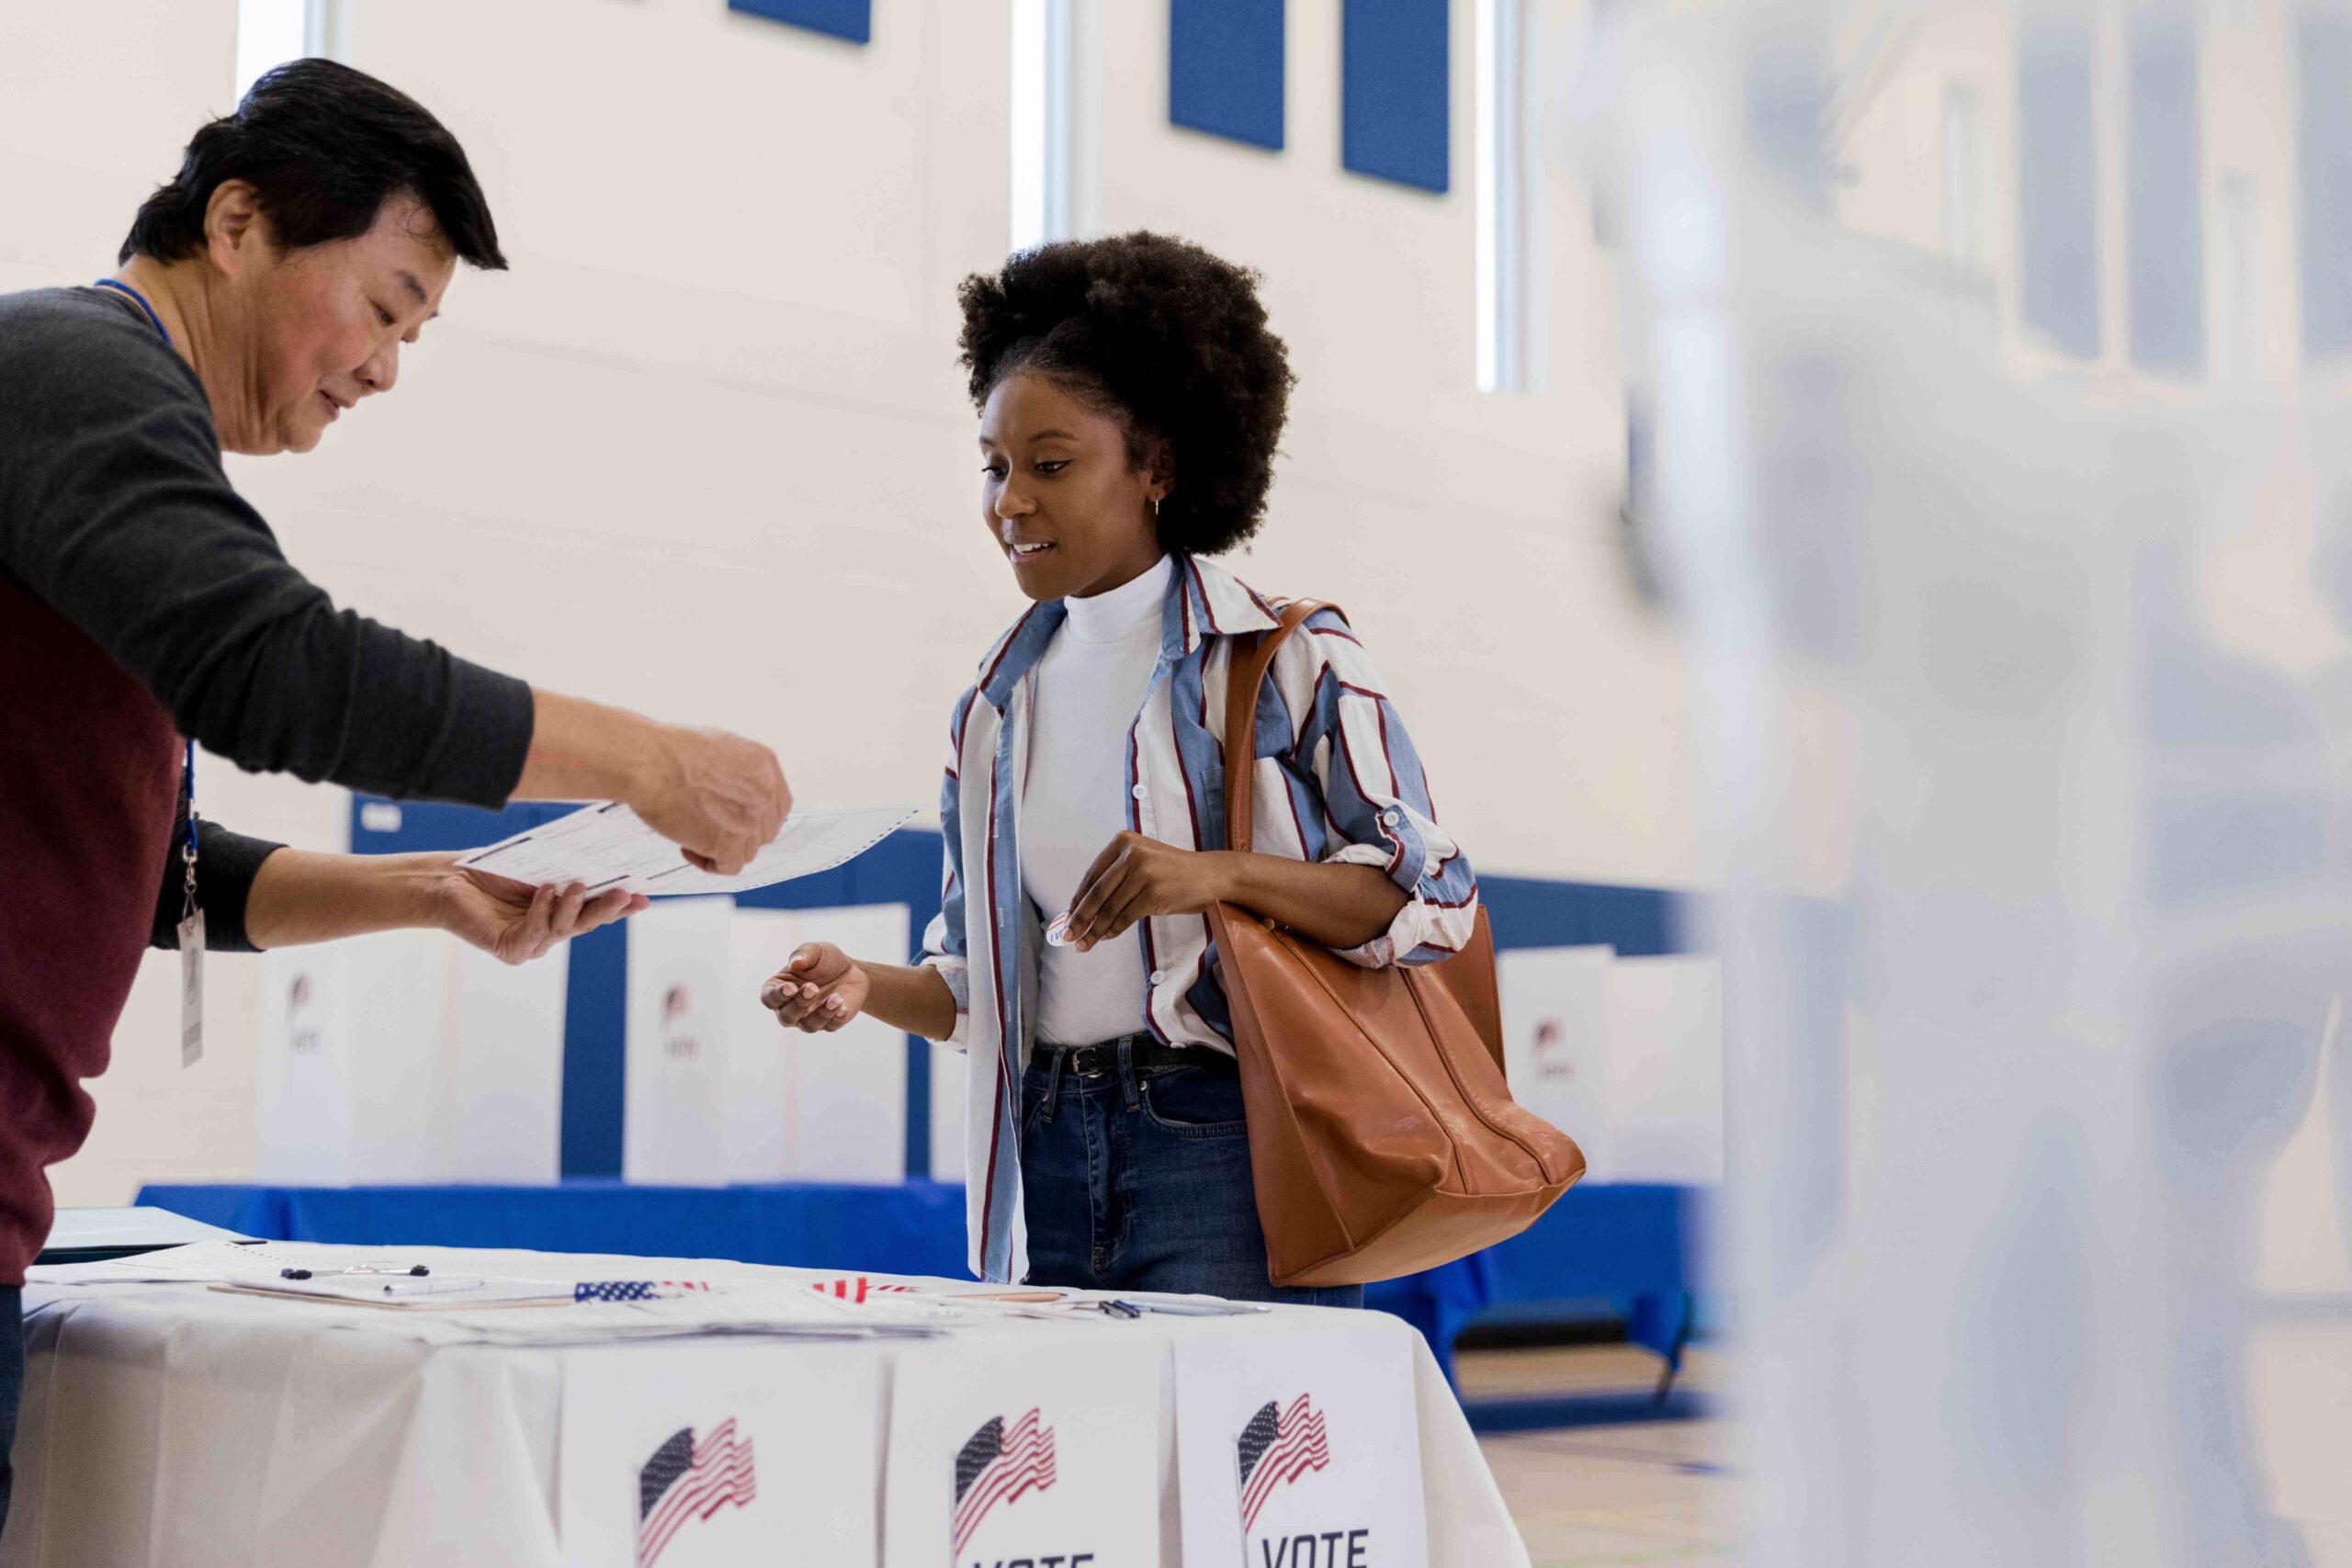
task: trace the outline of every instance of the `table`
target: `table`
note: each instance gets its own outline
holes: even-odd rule
[[[452,1342],[418,1318],[354,1307],[230,1294],[187,1283],[28,1286],[27,1379],[16,1503],[0,1551],[5,1568],[103,1563],[118,1568],[274,1563],[569,1568],[583,1561],[564,1483],[588,1371],[624,1411],[656,1399],[676,1372],[679,1340],[590,1348]],[[1413,1430],[1433,1568],[1522,1568],[1528,1560],[1459,1407],[1419,1337],[1373,1314],[1282,1307],[1257,1317],[986,1323],[941,1339],[861,1341],[856,1347],[746,1337],[684,1342],[729,1385],[797,1398],[793,1425],[824,1441],[888,1446],[864,1457],[888,1486],[835,1490],[827,1505],[878,1526],[923,1503],[899,1482],[901,1445],[937,1440],[906,1418],[910,1396],[942,1396],[1025,1355],[1081,1356],[1157,1394],[1156,1408],[1119,1411],[1121,1441],[1063,1445],[1065,1474],[1081,1460],[1133,1467],[1140,1496],[1159,1498],[1159,1561],[1179,1561],[1178,1517],[1211,1467],[1178,1468],[1176,1366],[1208,1336],[1215,1357],[1328,1358],[1333,1336],[1385,1335],[1396,1349],[1386,1384]],[[412,1247],[398,1251],[319,1247],[320,1267],[357,1258],[528,1279],[707,1280],[724,1290],[807,1286],[822,1273],[703,1259]],[[831,1393],[850,1352],[884,1358],[891,1421]],[[819,1531],[794,1562],[870,1563],[872,1550]],[[772,1456],[761,1473],[763,1490],[794,1479]],[[930,1289],[972,1289],[965,1280],[872,1280]]]
[[[751,1262],[847,1268],[959,1278],[965,1274],[963,1188],[922,1180],[886,1188],[792,1183],[707,1189],[634,1186],[607,1179],[572,1179],[549,1187],[153,1185],[137,1201],[261,1237],[344,1243],[404,1243],[723,1257]],[[1449,1373],[1454,1336],[1477,1311],[1504,1303],[1608,1298],[1626,1303],[1630,1336],[1677,1367],[1689,1323],[1707,1194],[1698,1189],[1657,1185],[1587,1183],[1571,1190],[1533,1227],[1510,1242],[1442,1268],[1370,1288],[1367,1303],[1414,1323]]]

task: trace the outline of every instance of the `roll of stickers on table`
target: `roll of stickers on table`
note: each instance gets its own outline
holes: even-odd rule
[[[659,897],[741,893],[831,870],[864,854],[912,818],[920,807],[908,805],[862,808],[796,809],[774,841],[762,850],[741,872],[730,877],[705,872],[685,862],[677,845],[652,830],[625,804],[607,802],[593,805],[463,857],[459,864],[533,885],[581,883],[593,894],[616,890]]]

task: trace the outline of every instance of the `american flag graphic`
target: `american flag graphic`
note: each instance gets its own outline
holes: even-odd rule
[[[667,1299],[686,1293],[710,1292],[712,1286],[700,1281],[635,1280],[580,1281],[574,1287],[574,1303],[600,1302],[623,1303]]]
[[[915,1287],[904,1284],[877,1281],[864,1274],[812,1281],[810,1287],[814,1292],[853,1303],[864,1303],[871,1294],[911,1292]]]
[[[1324,1416],[1311,1407],[1309,1395],[1302,1393],[1285,1409],[1278,1409],[1278,1401],[1270,1401],[1252,1416],[1237,1441],[1241,1519],[1245,1535],[1253,1526],[1260,1512],[1274,1491],[1312,1471],[1325,1470],[1330,1461]]]
[[[1052,1487],[1056,1478],[1055,1434],[1042,1424],[1039,1410],[1033,1407],[1008,1429],[1002,1417],[992,1417],[974,1433],[958,1452],[955,1464],[956,1501],[953,1528],[953,1549],[958,1556],[986,1517],[1000,1504],[1010,1505],[1029,1492]]]
[[[749,1438],[738,1438],[735,1421],[730,1417],[698,1441],[692,1427],[680,1429],[656,1450],[639,1472],[639,1516],[636,1557],[638,1568],[651,1568],[672,1538],[691,1519],[708,1518],[725,1506],[747,1506],[757,1495],[752,1444]]]

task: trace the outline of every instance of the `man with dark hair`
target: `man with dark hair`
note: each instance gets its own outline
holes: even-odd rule
[[[642,905],[628,896],[525,886],[458,870],[451,856],[319,856],[194,824],[182,736],[243,765],[383,794],[497,807],[509,799],[618,798],[704,868],[735,872],[783,826],[790,794],[769,749],[722,732],[681,728],[529,686],[336,606],[286,560],[267,525],[229,484],[220,454],[309,451],[342,413],[396,383],[401,348],[435,317],[458,263],[503,267],[487,203],[455,138],[405,95],[356,72],[315,59],[284,66],[258,82],[235,114],[199,130],[176,176],[141,209],[114,276],[92,287],[0,295],[0,664],[9,693],[0,704],[0,1456],[13,1435],[22,1371],[19,1287],[52,1219],[46,1168],[81,1146],[93,1115],[83,1080],[101,1072],[142,949],[150,944],[249,951],[400,927],[441,928],[514,963]],[[0,1517],[10,1473],[0,1458]]]
[[[227,180],[242,180],[254,188],[281,250],[300,250],[360,237],[375,226],[387,198],[397,192],[413,196],[430,212],[445,243],[458,260],[482,270],[506,269],[487,201],[457,140],[412,97],[376,79],[327,60],[311,58],[282,67],[256,81],[235,114],[203,126],[190,141],[179,174],[142,204],[117,258],[121,263],[141,254],[164,261],[184,260],[206,248],[206,212],[215,190]]]

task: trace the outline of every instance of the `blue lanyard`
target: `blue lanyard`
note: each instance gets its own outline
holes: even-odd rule
[[[197,874],[198,846],[198,820],[193,800],[194,744],[190,739],[186,745],[180,807],[186,822],[186,833],[182,847],[184,879],[183,924],[198,913],[198,889]],[[195,945],[202,945],[198,937]]]
[[[181,794],[181,802],[186,819],[186,832],[184,843],[184,856],[191,868],[197,857],[198,846],[198,821],[194,806],[193,778],[194,760],[194,745],[192,739],[184,742],[186,747]]]
[[[167,344],[173,344],[171,335],[150,302],[138,289],[112,278],[101,278],[95,282],[94,287],[113,289],[127,296],[136,302]]]

